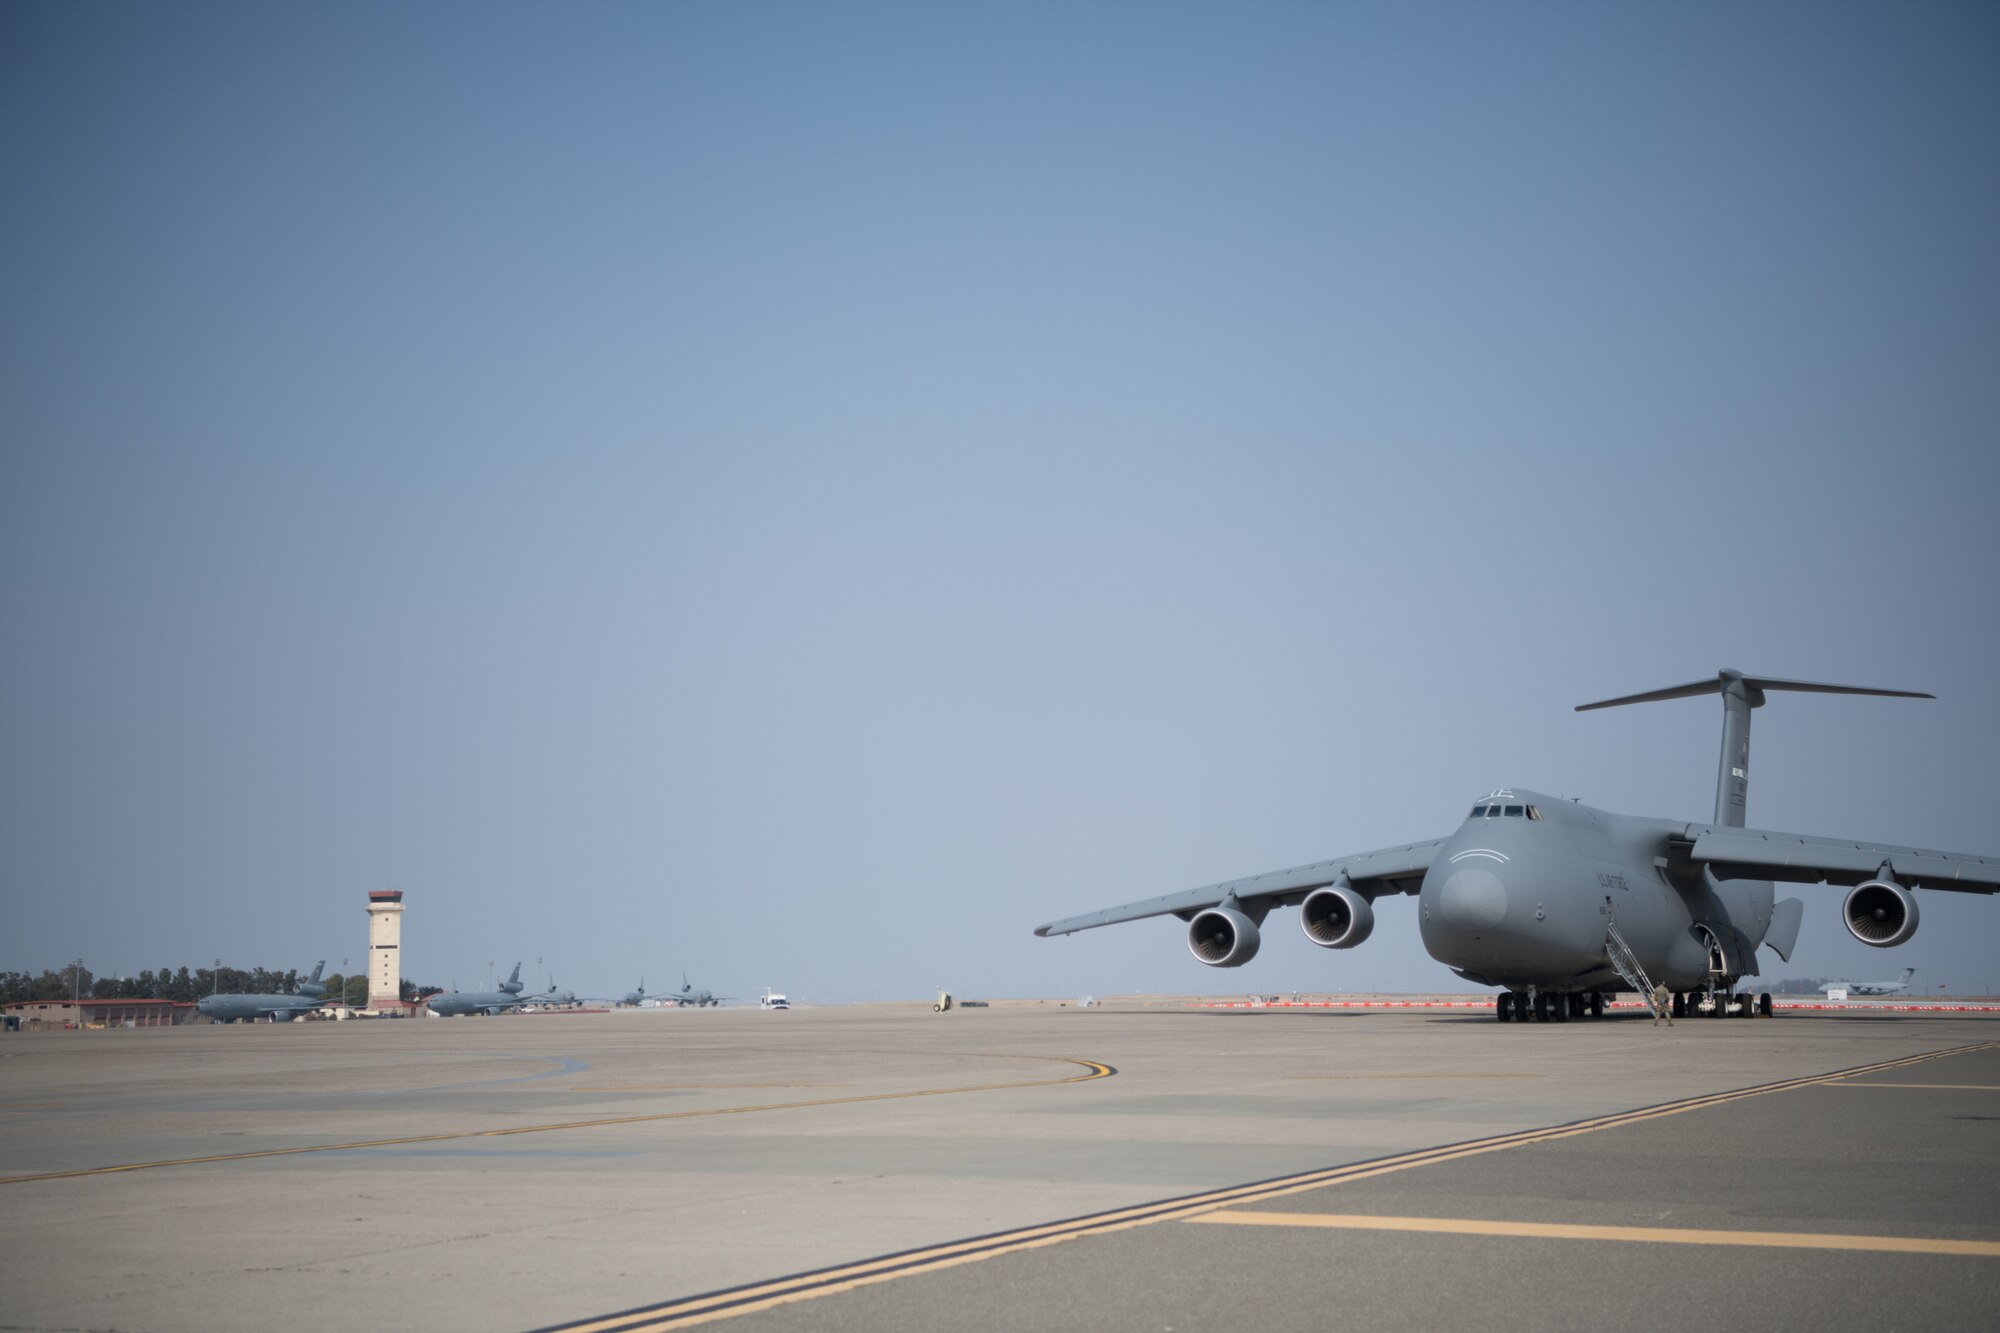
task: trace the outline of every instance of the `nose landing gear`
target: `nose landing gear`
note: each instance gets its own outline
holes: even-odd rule
[[[1496,996],[1495,1005],[1496,1020],[1501,1022],[1528,1021],[1564,1023],[1573,1018],[1601,1018],[1606,1010],[1605,998],[1602,992],[1578,993],[1555,993],[1531,988],[1520,992],[1506,992]]]
[[[1722,1017],[1771,1017],[1774,1011],[1770,993],[1733,992],[1711,987],[1702,991],[1676,993],[1673,998],[1673,1013],[1675,1017],[1691,1016]]]

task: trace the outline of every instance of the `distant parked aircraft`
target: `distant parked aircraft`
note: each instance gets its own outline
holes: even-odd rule
[[[430,997],[426,1005],[432,1012],[442,1016],[477,1014],[496,1015],[520,1006],[528,998],[521,995],[522,986],[519,981],[520,964],[517,963],[508,982],[502,984],[500,989],[492,992],[445,992]]]
[[[526,1002],[544,1006],[572,1006],[578,1002],[576,995],[572,992],[557,989],[551,976],[548,991],[524,997]]]
[[[217,1021],[254,1021],[262,1017],[274,1021],[285,1021],[320,1008],[325,988],[317,983],[324,965],[323,959],[315,968],[310,980],[302,984],[298,994],[214,994],[200,999],[196,1006],[198,1012]]]
[[[711,1007],[719,1005],[721,1001],[735,997],[718,996],[705,989],[696,990],[691,987],[684,971],[683,976],[684,984],[679,992],[663,997],[677,1006]]]
[[[1892,981],[1856,982],[1842,981],[1830,982],[1818,987],[1823,992],[1830,992],[1843,989],[1847,994],[1857,996],[1877,996],[1897,994],[1909,988],[1915,967],[1905,968],[1900,979]]]
[[[641,982],[635,990],[627,993],[623,998],[623,1004],[635,1006],[642,1005],[647,997],[642,977]]]

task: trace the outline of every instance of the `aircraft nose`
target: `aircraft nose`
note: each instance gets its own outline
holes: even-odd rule
[[[1507,892],[1504,883],[1492,869],[1479,865],[1462,865],[1451,871],[1439,888],[1438,910],[1446,923],[1461,930],[1472,931],[1487,930],[1499,924],[1506,912]]]

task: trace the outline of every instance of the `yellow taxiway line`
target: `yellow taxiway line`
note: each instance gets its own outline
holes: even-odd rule
[[[1988,1257],[2000,1257],[2000,1242],[1828,1233],[1801,1233],[1540,1223],[1493,1220],[1332,1214],[1252,1212],[1224,1209],[1186,1218],[1189,1223],[1449,1234],[1477,1236],[1829,1250]]]
[[[1937,1084],[1896,1082],[1892,1083],[1863,1083],[1842,1080],[1829,1083],[1832,1087],[1922,1089],[1933,1090],[1973,1090],[2000,1091],[2000,1085],[1964,1084]]]

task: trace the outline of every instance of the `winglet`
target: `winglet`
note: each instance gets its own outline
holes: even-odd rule
[[[1801,923],[1804,904],[1801,899],[1789,898],[1774,902],[1770,925],[1762,942],[1779,955],[1782,960],[1789,962],[1794,951]]]

